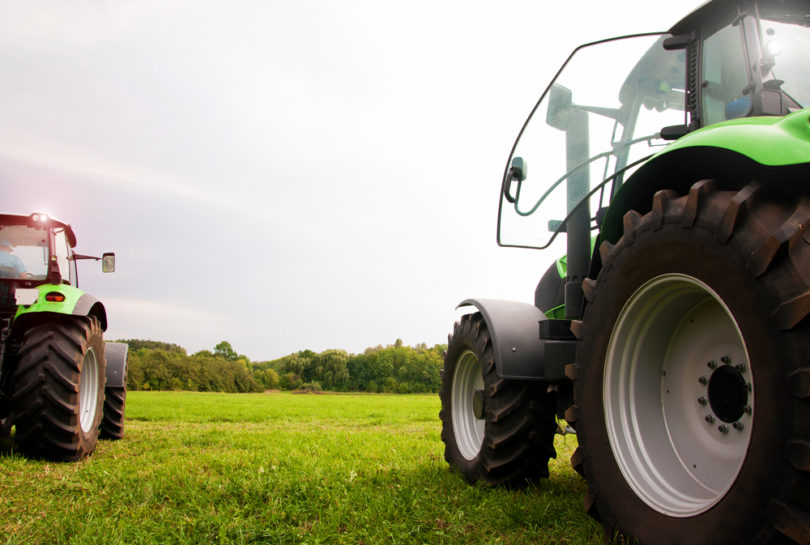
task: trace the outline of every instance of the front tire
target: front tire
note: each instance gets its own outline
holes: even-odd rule
[[[506,380],[497,376],[492,342],[485,322],[480,313],[464,316],[455,324],[454,334],[450,337],[443,370],[440,394],[441,402],[442,439],[445,444],[445,460],[461,473],[468,482],[483,481],[492,485],[518,485],[548,477],[548,460],[556,455],[553,444],[554,433],[557,427],[554,415],[553,399],[540,382]]]
[[[119,440],[123,438],[124,432],[124,424],[126,397],[127,392],[126,387],[109,387],[105,389],[105,396],[102,421],[101,423],[100,438],[112,440]]]
[[[573,375],[575,404],[567,414],[577,430],[580,445],[571,462],[590,484],[584,505],[590,514],[603,522],[606,532],[644,543],[669,544],[807,543],[810,539],[810,469],[810,371],[802,367],[810,346],[807,297],[810,290],[810,243],[803,231],[810,217],[809,202],[789,203],[766,196],[755,183],[737,191],[717,191],[713,182],[702,181],[682,197],[669,190],[657,192],[651,211],[643,216],[631,210],[624,218],[624,234],[614,247],[605,242],[600,249],[603,266],[595,282],[584,284],[588,304],[582,322],[572,327],[580,340]]]
[[[30,326],[24,333],[14,378],[13,402],[16,431],[15,439],[24,455],[58,461],[76,461],[92,453],[97,443],[104,399],[105,369],[104,347],[101,328],[95,318],[59,317]]]

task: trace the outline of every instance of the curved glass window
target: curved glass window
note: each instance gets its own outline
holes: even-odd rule
[[[668,126],[685,124],[685,51],[664,51],[662,34],[624,37],[581,46],[570,56],[529,117],[516,142],[503,180],[499,219],[498,243],[503,246],[546,248],[558,233],[565,231],[565,220],[574,209],[587,210],[593,226],[598,210],[607,206],[613,193],[636,163],[654,153],[666,142],[659,137],[661,129]]]

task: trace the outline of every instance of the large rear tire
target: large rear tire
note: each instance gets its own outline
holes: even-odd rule
[[[92,453],[97,444],[104,397],[105,363],[102,331],[96,319],[83,317],[56,317],[31,326],[24,332],[17,368],[14,374],[13,421],[16,427],[15,440],[24,455],[58,461],[76,461]]]
[[[584,287],[588,303],[582,322],[572,326],[580,340],[576,364],[569,371],[574,380],[574,405],[566,415],[576,427],[580,445],[571,462],[588,481],[585,509],[604,524],[608,539],[615,537],[657,544],[810,543],[810,374],[805,366],[810,344],[810,239],[804,230],[810,221],[810,202],[806,199],[788,202],[768,196],[754,183],[738,191],[717,191],[713,182],[701,181],[682,197],[669,190],[656,193],[651,211],[643,216],[632,211],[625,215],[623,236],[614,246],[604,242],[600,249],[603,266],[595,282],[586,281]]]
[[[518,486],[548,476],[548,459],[556,456],[553,443],[556,426],[553,399],[541,382],[513,381],[497,377],[493,347],[486,324],[480,313],[463,316],[455,325],[445,358],[440,395],[441,401],[442,440],[445,444],[445,459],[470,482],[483,481],[492,485],[506,484]]]

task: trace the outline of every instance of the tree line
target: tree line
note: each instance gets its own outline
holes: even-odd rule
[[[245,356],[237,353],[229,342],[223,341],[216,345],[213,351],[203,350],[190,355],[179,345],[147,340],[132,339],[119,341],[129,345],[127,386],[129,390],[177,390],[231,392],[258,392],[275,389],[285,390],[382,392],[401,393],[438,392],[445,345],[428,346],[423,343],[413,347],[404,345],[400,339],[391,345],[368,348],[361,354],[350,354],[344,350],[332,349],[317,353],[310,350],[302,350],[272,361],[253,362]]]

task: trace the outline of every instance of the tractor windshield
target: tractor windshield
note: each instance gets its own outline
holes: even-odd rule
[[[810,107],[810,58],[807,54],[810,50],[810,15],[784,16],[769,16],[768,12],[763,12],[760,22],[760,30],[763,47],[763,77],[766,81],[775,80],[779,82],[779,86],[796,104],[800,108]]]
[[[666,143],[660,136],[661,128],[685,124],[685,51],[666,51],[663,47],[663,36],[647,34],[614,39],[585,45],[574,51],[532,111],[515,144],[503,180],[499,220],[498,243],[504,246],[546,248],[558,233],[565,231],[566,220],[572,212],[586,210],[594,226],[600,209],[607,206],[613,193],[636,163],[656,152],[658,147]]]
[[[8,278],[38,280],[44,280],[47,274],[48,252],[48,230],[24,225],[8,225],[0,227],[0,278]]]
[[[735,20],[707,33],[703,46],[701,69],[702,125],[706,126],[714,123],[757,114],[757,109],[752,102],[752,91],[755,81],[761,79],[763,88],[774,93],[781,91],[783,108],[770,111],[764,104],[760,107],[763,113],[774,114],[795,111],[810,105],[810,60],[806,53],[810,48],[810,18],[806,15],[790,15],[781,10],[777,13],[770,14],[766,6],[761,6],[758,28],[753,33],[758,32],[759,36],[749,34],[746,40],[745,28]],[[760,74],[751,73],[745,52],[752,54],[751,65],[760,67]]]

